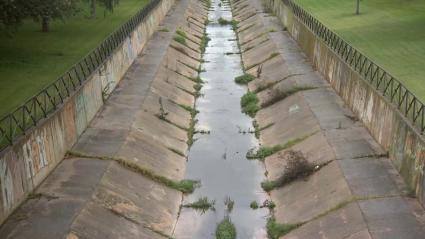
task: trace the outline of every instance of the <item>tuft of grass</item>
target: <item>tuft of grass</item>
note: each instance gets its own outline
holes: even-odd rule
[[[215,200],[209,201],[207,197],[201,197],[196,201],[188,204],[184,204],[183,207],[193,208],[199,210],[200,210],[204,212],[210,209],[213,210],[214,210]]]
[[[173,180],[163,176],[159,175],[152,171],[137,164],[126,159],[113,157],[88,155],[81,153],[73,151],[68,151],[66,158],[73,157],[79,157],[92,159],[107,160],[115,161],[116,162],[125,168],[144,176],[154,181],[184,193],[192,193],[199,184],[199,181],[186,179],[178,181]]]
[[[281,144],[275,145],[271,147],[263,146],[259,148],[255,153],[253,148],[249,152],[248,150],[246,157],[249,159],[258,159],[262,160],[267,157],[279,151],[287,149],[304,140],[312,135],[313,134],[298,138],[297,138],[290,140],[284,144]]]
[[[175,35],[173,38],[173,40],[174,40],[179,43],[185,46],[187,46],[186,39],[183,37],[179,35]]]
[[[259,207],[258,203],[256,201],[252,201],[250,204],[250,208],[255,210],[256,209],[260,208]]]
[[[218,19],[218,23],[221,25],[230,25],[231,23],[232,22],[221,17]]]
[[[261,108],[269,107],[270,106],[298,92],[303,91],[314,89],[318,88],[317,87],[305,86],[302,86],[298,87],[294,87],[290,89],[286,90],[275,89],[271,91],[271,95],[266,101],[261,104]]]
[[[187,36],[185,32],[181,30],[176,30],[176,34],[186,39],[187,39]]]
[[[225,217],[217,226],[216,231],[216,239],[235,239],[237,234],[236,233],[236,229],[234,225],[231,221],[229,217]]]
[[[227,212],[230,213],[232,211],[234,206],[234,202],[230,197],[226,197],[225,201],[224,202],[225,206],[226,204]]]
[[[239,76],[235,78],[235,82],[239,84],[247,84],[256,78],[253,75],[246,73],[243,75]]]
[[[202,54],[206,52],[205,51],[209,41],[211,40],[207,35],[205,32],[204,33],[201,39],[200,48]]]
[[[283,236],[287,234],[293,230],[301,226],[302,224],[303,223],[291,224],[283,224],[277,223],[274,217],[272,217],[268,219],[266,226],[268,237],[271,239],[278,239]]]
[[[254,117],[256,113],[260,108],[258,105],[259,100],[258,99],[255,93],[249,92],[246,93],[246,94],[242,96],[240,105],[241,103],[242,112],[252,117]]]
[[[261,206],[261,208],[265,208],[265,207],[271,210],[275,208],[276,206],[274,202],[270,200],[265,200]]]
[[[288,157],[287,161],[287,165],[285,166],[283,174],[277,179],[271,181],[267,180],[261,183],[261,185],[264,191],[268,192],[276,188],[281,187],[294,181],[298,179],[305,178],[313,174],[316,170],[316,165],[313,164],[307,161],[304,156],[300,151],[293,151],[291,150],[286,153]]]
[[[221,25],[231,25],[232,27],[232,29],[236,31],[238,27],[237,24],[238,26],[239,22],[235,20],[234,19],[229,21],[229,20],[224,19],[224,18],[221,17],[218,19],[218,23]]]

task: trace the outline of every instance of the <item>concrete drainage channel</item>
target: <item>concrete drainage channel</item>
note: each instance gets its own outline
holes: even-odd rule
[[[389,162],[386,154],[322,78],[314,71],[282,27],[274,22],[271,14],[261,14],[262,8],[258,0],[202,0],[179,0],[141,55],[137,58],[107,102],[67,156],[20,208],[16,210],[0,228],[0,238],[68,238],[146,238],[153,239],[216,238],[220,239],[247,238],[301,238],[306,239],[329,238],[423,238],[425,213],[416,200],[406,197],[409,191]]]
[[[231,228],[231,224],[235,226],[237,238],[266,238],[265,226],[266,218],[269,213],[267,207],[262,207],[263,203],[268,204],[267,195],[260,187],[261,181],[265,179],[263,166],[261,162],[253,160],[247,160],[246,153],[258,144],[251,118],[241,112],[240,99],[247,91],[247,87],[235,83],[234,78],[243,74],[240,55],[235,33],[232,28],[232,15],[228,1],[212,0],[209,16],[209,23],[206,28],[206,32],[210,40],[205,53],[200,76],[204,83],[196,103],[197,115],[197,130],[201,134],[196,134],[195,141],[190,150],[186,172],[186,178],[192,178],[201,180],[201,187],[196,189],[194,193],[188,194],[184,197],[180,214],[174,233],[174,238],[233,238],[234,232]]]

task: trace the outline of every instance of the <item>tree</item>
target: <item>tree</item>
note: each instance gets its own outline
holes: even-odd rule
[[[50,29],[49,23],[50,25],[51,20],[60,19],[64,20],[65,18],[73,15],[78,12],[79,8],[78,7],[78,0],[23,0],[28,16],[32,17],[36,21],[41,23],[41,28],[42,32],[48,32]]]
[[[26,13],[25,9],[22,4],[22,1],[18,0],[0,0],[0,25],[2,25],[7,28],[13,27],[18,25],[22,20],[25,17]]]
[[[113,12],[115,6],[118,4],[119,0],[98,0],[99,3],[105,7],[105,9],[111,12]],[[95,0],[90,0],[90,16],[91,18],[95,18],[96,16],[96,11],[97,1]]]

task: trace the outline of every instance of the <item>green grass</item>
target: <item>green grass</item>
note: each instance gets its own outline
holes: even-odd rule
[[[216,231],[216,239],[235,239],[236,237],[236,229],[234,225],[231,221],[229,217],[225,217],[217,226]]]
[[[425,60],[424,56],[425,54],[425,2],[422,0],[411,0],[407,1],[391,0],[373,0],[361,1],[360,6],[360,16],[355,15],[355,5],[356,1],[350,0],[295,0],[304,8],[347,41],[405,84],[407,88],[423,101],[425,101]]]
[[[51,32],[47,33],[41,33],[39,24],[29,20],[25,21],[11,37],[0,27],[0,116],[8,113],[12,110],[37,93],[43,88],[54,81],[74,64],[100,43],[112,32],[124,23],[147,3],[147,0],[121,0],[112,14],[108,12],[104,18],[104,10],[99,6],[96,19],[89,19],[88,7],[84,5],[81,12],[77,16],[65,20],[65,22],[59,21],[52,22],[51,27]]]
[[[266,226],[268,237],[271,239],[277,239],[287,234],[293,230],[297,228],[303,224],[283,224],[277,223],[275,219],[273,217],[268,219]]]
[[[259,207],[258,203],[256,201],[252,201],[250,204],[250,208],[255,210],[256,209],[260,208]]]
[[[191,208],[195,209],[200,210],[204,212],[210,209],[213,210],[214,210],[215,201],[213,200],[209,201],[207,197],[201,197],[196,201],[191,203],[185,204],[182,206],[185,207]]]
[[[246,73],[245,74],[238,76],[235,78],[235,82],[239,84],[247,84],[256,78],[253,75]]]
[[[257,94],[250,92],[248,92],[242,96],[240,104],[241,104],[242,112],[252,117],[254,117],[256,113],[260,108],[258,105],[259,100],[256,95]]]

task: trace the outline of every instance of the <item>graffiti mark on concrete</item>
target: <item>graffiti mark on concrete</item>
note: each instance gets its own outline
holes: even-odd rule
[[[7,210],[8,209],[12,208],[14,201],[13,179],[11,173],[11,172],[8,167],[7,164],[6,160],[0,160],[0,181],[3,205],[3,208]]]

